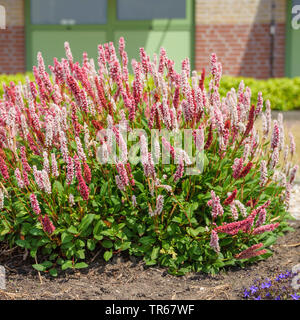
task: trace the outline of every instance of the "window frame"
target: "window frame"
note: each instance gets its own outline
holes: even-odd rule
[[[156,31],[190,31],[190,55],[191,67],[194,68],[195,46],[195,0],[186,0],[186,19],[164,19],[142,20],[118,20],[117,15],[117,0],[107,0],[107,24],[76,24],[72,25],[38,24],[31,24],[31,1],[25,1],[25,18],[26,56],[26,70],[31,70],[34,64],[31,57],[32,43],[31,36],[33,31],[38,30],[49,30],[56,31],[77,30],[84,31],[93,30],[106,31],[106,42],[113,41],[114,39],[114,32],[117,32],[121,30],[135,30],[137,29],[147,31],[147,30]]]
[[[185,18],[168,18],[162,19],[164,18],[150,19],[141,19],[137,20],[133,19],[129,19],[119,20],[118,17],[118,9],[117,4],[118,6],[118,0],[115,0],[116,4],[116,12],[115,21],[116,25],[121,24],[128,24],[140,22],[139,24],[143,26],[145,23],[149,23],[149,22],[153,24],[153,27],[163,27],[167,25],[172,27],[175,26],[184,26],[189,24],[190,19],[189,15],[190,13],[190,6],[192,2],[193,1],[186,0],[186,6],[185,11],[186,15]]]
[[[55,23],[34,23],[31,25],[46,25],[50,26],[55,25],[63,25],[65,24]],[[72,25],[92,25],[99,24],[94,22],[92,23],[76,23]],[[32,19],[31,12],[32,14],[31,9],[31,4],[33,0],[30,0],[30,24],[31,22],[31,17]],[[106,21],[105,23],[101,23],[101,25],[106,25],[107,23],[107,11],[105,15]],[[109,0],[105,0],[106,2],[106,11],[107,9]],[[49,2],[49,0],[45,1],[48,2]],[[42,0],[38,0],[38,2],[40,1]],[[56,2],[60,2],[62,1],[58,1]],[[100,1],[98,0],[95,2]]]

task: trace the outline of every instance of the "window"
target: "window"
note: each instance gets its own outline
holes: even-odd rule
[[[119,20],[141,20],[164,19],[186,19],[186,0],[117,0],[117,15]]]
[[[31,0],[31,24],[48,24],[52,25],[55,24],[107,24],[107,0]]]

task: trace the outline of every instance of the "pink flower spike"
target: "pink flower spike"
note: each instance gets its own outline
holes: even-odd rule
[[[80,193],[83,199],[87,201],[89,197],[89,189],[86,184],[81,174],[77,176],[79,186],[78,184],[78,186]]]
[[[276,224],[270,224],[258,227],[254,229],[253,228],[252,234],[255,235],[260,234],[266,232],[272,231],[278,227],[279,225],[279,223],[274,223]]]
[[[163,210],[164,200],[164,196],[162,195],[158,195],[157,199],[156,200],[156,207],[154,211],[153,213],[152,211],[152,215],[150,211],[150,214],[152,216],[153,216],[161,214],[162,210]]]
[[[41,213],[41,209],[40,209],[38,201],[35,195],[36,194],[31,194],[30,197],[31,206],[34,212],[38,215]]]
[[[59,176],[58,165],[56,159],[55,153],[52,153],[51,156],[51,164],[52,174],[54,177],[58,177]]]
[[[279,142],[280,135],[280,131],[277,120],[274,120],[274,124],[272,136],[271,143],[271,149],[273,150],[278,146]]]
[[[290,145],[290,153],[293,158],[293,154],[294,155],[296,150],[296,146],[293,134],[291,132],[289,133]]]
[[[174,182],[177,182],[181,177],[182,179],[182,177],[184,173],[184,163],[182,159],[183,158],[181,158],[178,166],[176,171],[174,175]]]
[[[51,234],[55,231],[56,228],[55,227],[49,218],[47,214],[45,216],[41,218],[41,222],[44,230],[46,233]]]
[[[31,167],[29,165],[27,161],[26,152],[26,150],[24,146],[21,146],[20,148],[21,160],[23,168],[26,172],[30,172],[31,171]]]
[[[211,235],[210,245],[215,252],[218,253],[220,252],[219,239],[218,235],[216,231],[212,230]]]
[[[237,189],[236,189],[231,193],[232,194],[228,196],[225,200],[223,204],[225,205],[229,205],[233,203],[232,202],[235,200],[237,193]]]
[[[299,167],[300,166],[296,165],[292,168],[290,175],[290,183],[291,185],[294,181],[296,177],[297,172]]]
[[[222,216],[224,212],[223,209],[223,208],[220,202],[220,198],[217,196],[216,196],[214,191],[212,190],[211,189],[212,205],[212,212],[211,212],[213,219],[217,218],[217,216]]]
[[[234,179],[238,179],[242,170],[243,166],[243,158],[236,158],[234,161],[234,163],[232,167],[233,171],[233,175]]]
[[[266,217],[266,211],[264,208],[260,210],[258,218],[255,226],[256,228],[259,227],[265,223]]]
[[[248,259],[252,257],[253,257],[266,253],[266,250],[255,251],[258,249],[262,247],[263,245],[263,243],[258,243],[260,244],[256,244],[241,252],[234,257],[237,259]]]
[[[9,176],[8,169],[4,160],[0,155],[0,170],[2,175],[5,180],[8,180],[9,178]]]
[[[66,181],[69,186],[72,182],[74,177],[74,164],[73,160],[71,156],[68,156],[67,161],[67,168]]]
[[[19,188],[21,188],[21,190],[24,186],[24,181],[22,179],[21,173],[18,167],[17,169],[16,167],[15,172],[15,177],[16,177]]]
[[[87,163],[85,161],[83,164],[83,168],[85,181],[89,184],[91,181],[92,176],[91,175],[91,170]]]

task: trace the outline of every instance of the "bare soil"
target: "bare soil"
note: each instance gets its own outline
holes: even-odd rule
[[[102,260],[101,255],[96,252],[89,267],[80,271],[73,271],[63,272],[54,278],[44,274],[40,275],[32,268],[31,264],[36,263],[30,258],[23,260],[24,252],[17,248],[9,249],[4,246],[0,247],[0,264],[4,266],[6,271],[6,290],[0,290],[0,300],[51,300],[55,299],[62,300],[125,300],[137,300],[141,299],[158,300],[195,300],[241,300],[244,287],[249,287],[255,279],[262,277],[270,277],[276,273],[290,269],[300,262],[300,221],[291,221],[291,225],[295,230],[278,239],[277,243],[272,246],[273,256],[266,260],[255,263],[244,268],[231,268],[215,276],[199,273],[188,274],[184,276],[177,277],[168,274],[165,269],[158,267],[146,267],[142,261],[122,255],[115,257],[111,262],[106,263]]]

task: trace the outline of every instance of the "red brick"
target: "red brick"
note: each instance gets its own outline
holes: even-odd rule
[[[24,27],[12,26],[8,26],[6,30],[1,30],[0,35],[0,53],[1,57],[0,62],[0,73],[8,73],[8,74],[12,73],[25,72],[25,36]]]
[[[209,58],[212,52],[215,52],[223,65],[223,73],[238,76],[244,76],[260,78],[267,78],[271,76],[270,63],[270,53],[271,38],[269,32],[270,28],[269,24],[255,24],[251,25],[206,25],[196,26],[195,39],[196,70],[200,70],[205,66],[209,70]],[[274,74],[277,78],[284,76],[285,46],[285,24],[277,24],[274,45]]]

